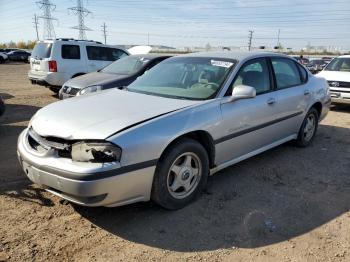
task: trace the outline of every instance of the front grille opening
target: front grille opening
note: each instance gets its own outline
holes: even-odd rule
[[[79,88],[69,87],[71,86],[66,86],[63,88],[63,92],[70,95],[76,95],[80,90]]]
[[[63,158],[67,158],[71,159],[72,158],[71,153],[71,149],[68,149],[64,150],[58,150],[58,156],[62,157]]]
[[[39,153],[43,153],[48,152],[46,151],[48,150],[43,147],[37,142],[29,135],[28,138],[28,142],[31,148],[38,152]]]
[[[72,142],[61,138],[53,137],[43,137],[39,135],[31,128],[28,133],[28,143],[32,149],[40,153],[43,153],[47,152],[50,148],[55,149],[59,156],[62,157],[67,158],[71,158],[71,146]]]

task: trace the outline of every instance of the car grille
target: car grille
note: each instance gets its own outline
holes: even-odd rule
[[[350,82],[333,81],[332,81],[328,81],[328,83],[330,87],[339,88],[350,88]]]
[[[70,95],[74,96],[82,89],[72,87],[70,86],[64,86],[63,88],[63,92]]]
[[[36,133],[33,129],[34,128],[30,128],[28,131],[28,136],[27,140],[30,147],[35,151],[39,153],[44,153],[51,149],[55,149],[60,157],[69,158],[71,158],[71,145],[72,143],[63,139],[54,137],[43,137]]]

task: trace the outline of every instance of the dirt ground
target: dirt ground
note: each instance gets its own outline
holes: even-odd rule
[[[16,141],[19,133],[27,124],[29,119],[39,108],[57,100],[48,89],[30,84],[26,75],[29,66],[25,64],[0,64],[0,95],[5,99],[7,110],[0,120],[0,261],[175,261],[179,260],[218,261],[350,261],[350,107],[338,107],[333,109],[319,127],[317,136],[310,147],[302,149],[286,144],[228,168],[210,178],[206,192],[194,203],[179,211],[167,211],[151,203],[143,203],[117,208],[86,208],[60,202],[58,198],[30,183],[21,170],[16,157]]]

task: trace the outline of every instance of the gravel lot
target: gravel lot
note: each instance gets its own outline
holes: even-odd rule
[[[5,99],[7,110],[0,120],[0,261],[64,261],[137,261],[141,260],[162,261],[189,260],[238,261],[350,261],[350,107],[335,107],[320,125],[317,136],[310,147],[302,149],[286,144],[226,169],[209,179],[208,188],[198,201],[179,211],[166,211],[151,203],[144,203],[118,208],[86,208],[60,202],[59,198],[55,197],[29,182],[21,170],[16,157],[16,141],[19,133],[27,124],[29,119],[39,108],[57,100],[51,91],[42,87],[31,85],[27,79],[28,64],[0,64],[0,95]]]

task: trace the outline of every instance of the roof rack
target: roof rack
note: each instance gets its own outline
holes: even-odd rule
[[[57,38],[54,40],[67,41],[76,41],[85,42],[89,42],[93,43],[102,44],[101,42],[92,40],[84,40],[69,38]]]

